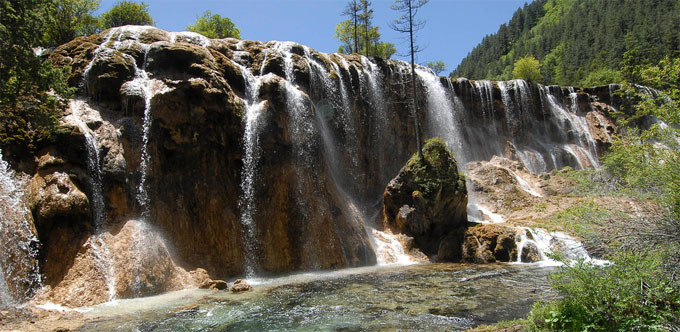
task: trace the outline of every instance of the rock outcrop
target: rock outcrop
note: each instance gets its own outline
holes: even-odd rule
[[[455,240],[463,232],[467,222],[466,210],[467,202],[467,193],[464,176],[458,170],[455,159],[443,140],[436,138],[427,141],[423,147],[423,155],[421,159],[416,153],[388,185],[385,191],[383,212],[384,218],[384,226],[396,233],[402,233],[413,237],[417,248],[430,257],[437,255],[442,247]]]

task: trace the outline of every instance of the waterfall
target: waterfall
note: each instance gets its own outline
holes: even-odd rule
[[[590,257],[582,243],[572,237],[560,232],[551,232],[538,228],[534,228],[520,227],[519,237],[520,239],[517,244],[518,254],[517,263],[523,263],[524,251],[532,247],[535,249],[539,256],[538,264],[551,266],[556,265],[561,265],[562,263],[551,258],[550,255],[555,254],[559,255],[568,262],[574,262],[578,260],[584,260],[599,265],[609,264],[606,260],[595,259]]]
[[[88,108],[86,101],[78,99],[72,99],[69,106],[72,113],[66,120],[75,123],[86,138],[86,147],[88,154],[87,165],[88,177],[90,184],[90,202],[94,227],[94,233],[89,240],[92,250],[92,255],[99,271],[104,277],[109,293],[109,300],[115,299],[115,272],[111,254],[106,243],[101,237],[102,227],[104,226],[106,214],[103,190],[98,138],[95,132],[91,130],[83,120],[86,110],[92,113],[97,112]]]
[[[124,26],[111,29],[107,34],[103,43],[98,46],[93,57],[83,74],[83,82],[87,81],[90,70],[100,57],[112,56],[114,52],[139,45],[143,51],[143,59],[141,68],[138,67],[135,58],[124,52],[115,53],[127,59],[134,67],[134,79],[124,84],[121,88],[125,90],[127,94],[141,96],[144,100],[144,110],[142,124],[142,141],[140,167],[140,178],[137,187],[136,199],[142,210],[142,220],[138,221],[142,230],[151,227],[146,224],[150,213],[150,199],[148,193],[147,186],[150,163],[149,143],[152,120],[151,109],[151,101],[156,94],[165,93],[169,89],[159,80],[151,79],[146,71],[147,58],[151,45],[140,42],[140,38],[145,31],[153,28],[140,26]],[[82,121],[83,112],[87,107],[87,102],[79,100],[72,101],[73,119],[86,138],[88,154],[88,173],[91,184],[91,196],[95,233],[89,240],[92,252],[93,259],[105,279],[109,294],[109,301],[116,298],[116,272],[112,253],[107,244],[101,236],[102,227],[105,222],[105,206],[102,191],[102,179],[98,144],[96,134]],[[139,273],[144,266],[142,261],[148,250],[147,245],[153,240],[150,238],[145,240],[138,240],[133,249],[140,261],[135,265]],[[204,42],[208,38],[192,33],[172,33],[170,39],[182,38],[197,44],[207,46]],[[149,231],[139,233],[139,236],[151,236]]]
[[[569,165],[579,168],[597,166],[596,144],[584,116],[589,110],[583,94],[558,87],[546,87],[519,80],[503,82],[442,79],[423,67],[417,68],[415,77],[411,77],[410,66],[399,60],[374,60],[358,55],[324,54],[292,42],[245,42],[232,39],[212,40],[191,32],[172,33],[157,31],[147,34],[148,27],[120,27],[111,29],[98,38],[104,42],[96,48],[83,76],[93,76],[109,56],[123,57],[128,75],[134,65],[134,75],[121,87],[122,95],[138,97],[140,110],[143,99],[143,117],[134,116],[140,129],[139,167],[124,174],[132,187],[133,210],[140,212],[138,237],[134,249],[140,259],[132,264],[144,264],[146,237],[153,238],[151,214],[155,184],[161,182],[162,164],[168,160],[162,150],[155,153],[159,138],[153,136],[156,129],[165,134],[167,127],[153,116],[160,113],[157,96],[170,90],[165,84],[178,87],[178,97],[184,88],[182,80],[208,77],[204,87],[217,95],[224,92],[230,104],[234,100],[230,94],[244,84],[241,107],[223,108],[230,114],[216,122],[229,128],[222,136],[234,143],[233,130],[242,128],[235,139],[241,139],[241,150],[225,153],[231,162],[240,155],[240,169],[227,174],[224,189],[238,191],[238,211],[232,211],[233,204],[225,204],[225,220],[211,212],[211,222],[221,223],[238,217],[243,234],[237,234],[234,248],[244,255],[242,271],[248,279],[269,268],[270,248],[262,239],[282,229],[300,231],[299,238],[289,239],[291,251],[303,251],[288,265],[307,268],[326,267],[314,250],[320,245],[309,237],[320,234],[314,229],[323,223],[327,238],[340,238],[327,248],[330,255],[341,256],[339,246],[344,252],[346,261],[353,257],[349,243],[367,243],[366,237],[357,240],[356,230],[367,230],[381,265],[393,262],[407,263],[404,250],[393,235],[378,230],[377,220],[384,188],[412,153],[412,116],[402,104],[406,98],[396,85],[409,79],[417,80],[422,111],[424,137],[440,136],[455,154],[461,172],[473,161],[488,161],[496,155],[514,159],[531,172],[538,173]],[[87,127],[85,101],[74,101],[74,116],[87,141],[88,173],[91,183],[91,202],[96,236],[106,224],[106,202],[101,192],[101,158],[97,132]],[[272,215],[260,189],[275,192],[266,180],[277,165],[285,163],[284,175],[294,177],[284,184],[291,197],[278,198],[287,209]],[[199,57],[186,56],[189,73],[165,67],[161,57],[147,60],[152,43],[159,57],[166,47],[173,52],[192,52],[201,46]],[[506,221],[491,205],[485,207],[482,200],[475,201],[474,192],[469,198],[468,212],[472,221],[494,223]],[[117,253],[100,237],[93,237],[91,248],[104,271],[113,276],[109,255]],[[519,190],[526,192],[528,198],[541,197],[542,191],[521,177],[526,171],[519,166],[512,174]],[[185,239],[170,222],[159,221],[166,229],[158,228],[159,234],[167,230],[178,242]],[[181,243],[183,258],[205,253],[192,252],[191,244]],[[276,229],[260,218],[270,215],[282,218]],[[160,62],[158,73],[153,70],[152,59]],[[167,155],[172,156],[172,142],[168,141]],[[243,83],[233,77],[240,69]],[[228,266],[224,271],[239,271],[239,267]],[[183,219],[182,229],[194,226]],[[125,141],[127,149],[135,143],[135,139]],[[275,96],[275,100],[263,100],[265,94]],[[234,123],[234,114],[241,116],[240,123]],[[135,127],[128,117],[124,126]],[[269,142],[270,135],[275,135],[277,142]],[[231,244],[225,247],[225,252],[233,250]],[[272,145],[275,151],[264,151]]]
[[[262,125],[262,113],[265,102],[258,102],[259,92],[261,84],[261,77],[256,78],[248,69],[237,63],[235,63],[240,69],[246,84],[246,95],[245,128],[243,136],[244,148],[245,155],[241,175],[242,178],[240,186],[241,193],[239,201],[240,219],[245,231],[244,241],[246,250],[244,271],[247,278],[254,277],[257,263],[256,259],[258,250],[254,218],[257,208],[255,187],[257,178],[257,165],[261,155],[261,151],[259,145],[260,134]]]
[[[27,185],[27,179],[23,179],[12,171],[9,165],[2,157],[2,153],[0,149],[0,307],[17,304],[22,302],[32,295],[34,290],[41,286],[42,281],[38,265],[38,246],[39,242],[35,234],[32,223],[32,217],[24,191]]]
[[[466,148],[463,144],[463,138],[460,132],[459,126],[455,118],[456,115],[448,93],[442,85],[440,78],[430,71],[418,66],[416,73],[422,82],[424,87],[427,104],[427,120],[426,131],[431,136],[439,136],[446,142],[448,146],[454,153],[457,161],[460,168],[463,168],[468,160]]]
[[[86,140],[87,160],[87,166],[88,176],[90,181],[91,201],[92,214],[95,228],[98,229],[102,226],[105,218],[105,205],[102,184],[102,175],[100,163],[100,150],[98,140],[96,133],[91,130],[83,120],[85,109],[88,107],[86,101],[79,99],[72,99],[69,105],[72,113],[70,118],[77,126],[84,135]]]
[[[149,165],[150,163],[150,157],[148,149],[149,138],[152,121],[151,108],[152,98],[159,89],[154,89],[153,82],[150,81],[146,70],[146,63],[149,48],[147,46],[144,51],[144,57],[143,64],[141,69],[136,70],[136,76],[133,82],[137,82],[143,93],[144,99],[143,125],[141,162],[140,163],[141,174],[137,190],[137,198],[138,202],[142,208],[142,213],[143,217],[149,217],[150,201],[146,185]]]

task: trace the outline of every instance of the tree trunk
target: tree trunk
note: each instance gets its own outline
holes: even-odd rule
[[[411,63],[412,85],[413,110],[413,114],[415,126],[415,131],[417,148],[419,157],[422,159],[422,150],[420,130],[420,125],[418,117],[417,98],[416,82],[416,78],[414,58],[414,52],[415,54],[413,39],[413,18],[412,11],[411,0],[408,0],[409,12],[409,28],[411,56]]]

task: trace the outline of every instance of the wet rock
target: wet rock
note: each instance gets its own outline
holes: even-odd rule
[[[530,242],[524,245],[522,249],[521,256],[520,258],[522,263],[532,263],[537,262],[542,260],[540,252],[538,248],[534,243]]]
[[[466,225],[467,219],[466,215],[467,193],[464,178],[459,174],[455,160],[443,141],[439,139],[430,139],[423,148],[424,161],[414,155],[408,163],[388,185],[384,194],[384,226],[396,233],[402,233],[413,237],[417,247],[429,256],[437,255],[442,240],[455,230]]]
[[[190,273],[194,279],[194,280],[198,281],[198,288],[202,289],[221,290],[228,289],[228,284],[223,280],[216,280],[210,279],[205,270],[200,268]]]
[[[468,228],[465,234],[462,259],[464,261],[478,263],[509,262],[517,260],[517,249],[516,244],[517,230],[511,227],[488,224]]]
[[[75,183],[77,175],[59,171],[51,172],[45,171],[35,175],[31,183],[31,195],[32,209],[35,213],[37,225],[39,229],[50,227],[50,223],[59,218],[80,220],[89,218],[90,210],[89,201],[86,195]],[[49,161],[43,160],[42,165],[49,165]]]
[[[248,291],[252,289],[252,286],[245,281],[246,280],[239,279],[235,281],[230,290],[234,293],[238,293]]]
[[[131,56],[116,50],[107,50],[97,54],[87,75],[87,91],[90,98],[102,104],[109,105],[112,109],[116,110],[121,108],[121,100],[120,89],[124,82],[131,80],[135,74],[135,59]]]

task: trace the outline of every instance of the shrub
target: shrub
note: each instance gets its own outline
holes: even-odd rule
[[[153,19],[149,13],[148,4],[144,3],[145,2],[138,3],[123,0],[118,3],[108,11],[102,14],[101,23],[103,29],[107,29],[113,27],[128,25],[153,25]]]
[[[534,331],[667,331],[680,322],[680,284],[664,270],[661,256],[656,254],[636,254],[625,252],[614,256],[610,265],[604,266],[597,266],[581,261],[571,266],[566,265],[550,277],[553,287],[561,294],[562,298],[548,303],[541,302],[535,304],[528,318],[527,328]]]
[[[540,70],[541,65],[539,61],[532,56],[525,56],[516,61],[513,68],[512,72],[512,76],[518,79],[522,79],[533,82],[537,82],[542,79],[541,68]]]

